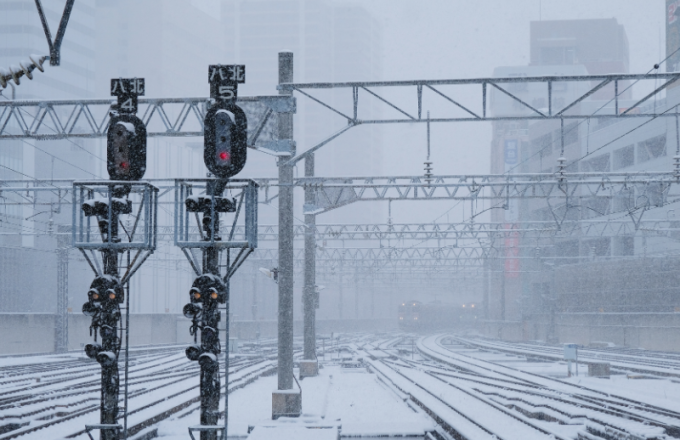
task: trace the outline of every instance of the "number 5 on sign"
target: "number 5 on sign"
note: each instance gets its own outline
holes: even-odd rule
[[[220,86],[218,90],[220,98],[227,100],[232,99],[234,99],[234,86]]]

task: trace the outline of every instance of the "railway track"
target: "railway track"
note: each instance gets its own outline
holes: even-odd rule
[[[100,383],[99,366],[96,362],[82,357],[64,361],[33,363],[0,368],[0,440],[19,439],[70,438],[87,438],[83,426],[98,422]],[[173,415],[186,415],[197,409],[200,401],[198,377],[199,369],[195,362],[188,361],[184,354],[184,346],[145,350],[131,350],[129,369],[128,433],[130,438],[138,437],[153,429],[157,423]],[[276,367],[275,357],[252,351],[233,358],[230,363],[229,392],[244,386],[262,376],[272,374]]]
[[[608,362],[614,370],[624,373],[637,373],[665,377],[680,378],[680,357],[671,353],[648,352],[643,350],[629,349],[623,350],[586,348],[579,350],[579,362],[586,363]],[[562,347],[534,343],[508,343],[501,341],[495,341],[478,338],[453,337],[450,339],[472,348],[549,361],[559,361],[563,359]]]
[[[527,372],[472,356],[472,345],[445,345],[446,340],[467,344],[468,338],[455,339],[449,335],[428,336],[412,342],[413,338],[403,334],[346,336],[329,349],[331,357],[340,361],[347,356],[361,357],[376,377],[414,409],[427,414],[439,425],[438,431],[427,434],[428,438],[467,440],[602,439],[631,440],[680,438],[680,411],[618,393],[606,392],[594,387]],[[86,438],[83,425],[97,422],[99,406],[99,365],[82,357],[66,359],[55,357],[49,362],[28,362],[0,368],[0,439]],[[193,414],[200,406],[198,367],[184,357],[183,346],[132,351],[130,365],[128,426],[130,439],[153,438],[157,424],[170,417],[182,417]],[[229,385],[222,388],[231,392],[275,371],[276,363],[271,343],[251,348],[231,360]],[[667,360],[674,363],[673,355]]]
[[[417,348],[422,358],[411,360],[407,350],[399,349],[399,342],[392,339],[361,347],[369,357],[368,364],[385,383],[429,414],[449,436],[458,439],[584,439],[647,439],[680,438],[680,412],[621,396],[552,378],[524,372],[455,352],[442,344],[442,335],[418,339]]]

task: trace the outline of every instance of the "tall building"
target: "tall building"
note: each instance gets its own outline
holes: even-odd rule
[[[278,52],[291,50],[294,54],[294,82],[324,82],[367,81],[380,79],[382,74],[381,42],[381,29],[376,19],[360,5],[326,0],[229,0],[223,3],[221,13],[224,29],[225,52],[221,59],[247,65],[246,83],[241,90],[244,95],[277,94],[278,70]],[[368,126],[354,128],[341,136],[316,154],[316,176],[380,175],[382,168],[382,150],[380,128]],[[298,152],[308,149],[347,125],[346,120],[298,93],[295,137]],[[370,205],[357,209],[351,206],[322,216],[318,221],[329,222],[335,221],[354,222],[384,220],[382,206]],[[274,162],[270,156],[252,153],[242,175],[252,176],[275,175]],[[347,114],[351,114],[351,96],[348,91],[316,90],[312,95],[319,97]],[[361,117],[369,118],[378,111],[375,107],[366,106]]]
[[[625,29],[613,19],[603,19],[530,22],[530,65],[499,67],[494,72],[495,77],[513,77],[594,75],[629,72],[629,50]],[[568,164],[578,159],[597,142],[591,133],[603,129],[610,121],[594,119],[582,125],[579,121],[565,121],[564,151],[561,150],[562,138],[559,121],[494,121],[491,151],[491,172],[495,174],[512,173],[550,173],[556,171],[559,157],[565,157]],[[505,291],[505,305],[492,301],[490,309],[495,318],[519,320],[541,296],[544,283],[533,282],[528,274],[532,269],[526,259],[516,258],[520,256],[530,256],[525,243],[519,238],[510,237],[504,241],[505,258],[501,259],[495,281],[496,287]],[[505,223],[509,228],[528,221],[553,220],[550,210],[539,202],[514,200],[503,209],[492,212],[492,221]],[[539,84],[509,84],[507,90],[537,109],[546,112],[549,106],[547,90]],[[568,257],[592,254],[592,247],[596,244],[598,254],[604,252],[603,243],[592,243],[577,239],[561,240],[543,252]],[[565,82],[553,84],[551,108],[556,112],[588,91],[587,84]],[[491,97],[491,110],[495,116],[517,116],[531,114],[531,110],[495,90]],[[593,112],[613,96],[614,89],[613,85],[602,89],[577,105],[570,111]],[[631,90],[622,82],[620,100],[622,108],[631,103]],[[602,171],[608,169],[594,159],[593,170]],[[567,171],[579,171],[579,162],[569,165]],[[629,249],[624,243],[618,246],[619,252]],[[592,162],[581,162],[581,170]]]
[[[626,33],[623,25],[619,24],[615,18],[607,19],[536,21],[530,22],[530,66],[550,66],[579,64],[584,66],[590,75],[595,75],[613,73],[629,73],[629,47]]]
[[[1,277],[0,284],[1,312],[14,312],[53,313],[56,307],[57,255],[55,248],[65,246],[64,238],[71,220],[69,204],[48,203],[49,196],[45,193],[23,197],[7,192],[0,203],[0,240],[3,273],[13,275]],[[34,80],[22,76],[20,85],[9,84],[0,95],[0,100],[19,99],[75,99],[90,98],[95,95],[96,54],[95,35],[95,12],[93,0],[79,0],[73,9],[61,48],[61,66],[52,66],[45,62],[45,72],[33,71]],[[101,172],[105,168],[99,149],[100,142],[77,140],[42,141],[30,140],[0,140],[0,179],[24,180],[62,178],[92,179],[102,177]],[[34,0],[8,0],[0,3],[0,69],[16,66],[32,54],[49,55],[48,45]],[[64,2],[41,2],[54,39],[63,13]],[[15,119],[10,119],[5,130],[18,133],[19,127]],[[72,290],[84,288],[75,276],[70,279]],[[84,268],[78,262],[72,262],[72,269],[77,272]],[[21,186],[15,182],[11,186]]]
[[[225,47],[222,60],[246,65],[246,83],[239,90],[244,95],[262,95],[277,94],[278,70],[278,52],[291,50],[294,54],[294,81],[299,83],[319,82],[370,81],[382,78],[381,30],[376,18],[360,5],[327,0],[229,0],[222,3],[221,19],[223,23]],[[353,128],[315,153],[315,175],[324,177],[381,175],[383,152],[380,127],[364,126]],[[295,137],[298,153],[307,150],[347,125],[346,120],[300,94],[297,94],[297,113],[295,117]],[[341,223],[384,222],[387,216],[385,204],[357,203],[317,216],[317,223]],[[249,151],[249,161],[241,175],[245,177],[276,176],[275,162],[271,156]],[[340,291],[339,282],[333,281],[324,292],[318,316],[337,318]],[[313,90],[311,94],[324,100],[346,114],[352,114],[351,94],[345,89],[344,94],[331,90]],[[252,290],[249,269],[235,275],[234,292]],[[261,206],[260,222],[272,224],[277,222],[277,212],[274,208]],[[234,312],[241,317],[251,316],[251,304],[248,299],[234,303]],[[378,108],[366,106],[363,118],[377,116]],[[302,214],[302,192],[297,192],[295,212]],[[352,301],[345,300],[345,316],[353,316]],[[295,175],[304,175],[304,165],[300,162]],[[296,297],[300,294],[301,282],[296,284]]]

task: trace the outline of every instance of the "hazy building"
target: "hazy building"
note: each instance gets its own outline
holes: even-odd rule
[[[5,275],[0,282],[0,295],[3,312],[54,313],[56,304],[57,266],[57,247],[65,246],[68,240],[64,239],[71,221],[70,206],[60,201],[50,204],[52,194],[5,194],[0,204],[0,244],[3,256],[2,268]],[[34,80],[22,77],[18,86],[11,82],[0,95],[0,100],[17,99],[74,99],[91,98],[96,94],[95,81],[96,72],[95,17],[94,0],[76,1],[62,44],[60,66],[44,65],[45,72],[33,71]],[[86,141],[73,139],[54,141],[27,140],[0,140],[0,178],[18,180],[73,178],[99,178],[105,163],[98,149],[99,141]],[[12,0],[0,2],[0,68],[6,69],[28,59],[32,55],[49,55],[48,45],[34,0]],[[63,13],[64,2],[43,2],[43,8],[54,39]],[[71,269],[74,274],[90,270],[82,263],[71,261]],[[69,280],[73,290],[86,289],[77,276]],[[8,132],[19,132],[19,125],[15,119],[10,119],[6,127]],[[43,131],[48,135],[51,129],[46,125]],[[20,114],[26,120],[30,121],[30,115]],[[16,181],[12,186],[21,186]]]
[[[618,23],[615,18],[607,19],[534,21],[530,22],[530,65],[535,66],[582,64],[590,75],[595,75],[613,73],[629,73],[629,48],[627,36],[624,27]]]
[[[230,0],[223,3],[221,14],[224,25],[225,61],[245,64],[247,73],[246,84],[242,86],[243,94],[250,95],[277,94],[278,72],[278,52],[291,50],[294,54],[294,81],[299,83],[320,82],[371,81],[382,77],[381,39],[382,33],[376,18],[360,5],[349,5],[331,1],[287,0]],[[372,126],[354,128],[316,153],[316,176],[380,175],[382,170],[382,149],[380,129]],[[308,149],[347,125],[347,120],[298,93],[297,114],[295,118],[295,137],[298,152]],[[364,205],[360,211],[350,206],[318,218],[320,222],[343,221],[376,221],[385,209],[379,204]],[[330,90],[314,90],[311,94],[330,104],[346,114],[352,114],[351,90],[346,89],[342,92]],[[276,175],[273,157],[255,153],[249,156],[249,162],[242,174],[251,176]],[[377,115],[377,107],[363,104],[364,113],[359,117],[368,118]]]
[[[629,48],[625,29],[613,19],[598,19],[530,22],[530,63],[526,66],[498,67],[494,72],[494,77],[525,77],[594,75],[629,72]],[[590,131],[603,129],[608,122],[595,119],[583,124],[578,121],[566,121],[563,135],[559,121],[494,121],[491,151],[491,172],[495,174],[514,173],[551,173],[557,170],[559,157],[566,157],[569,172],[579,171],[579,164],[574,162],[587,153],[591,145],[595,146],[597,141],[591,138]],[[496,318],[515,320],[522,319],[545,294],[545,283],[534,280],[529,273],[537,269],[527,258],[539,251],[529,249],[519,236],[506,238],[494,280],[496,291],[502,290],[505,304],[501,306],[498,301],[491,301],[491,313]],[[584,83],[560,82],[553,84],[551,103],[545,86],[540,84],[507,84],[507,90],[540,111],[547,113],[550,108],[554,114],[588,91],[589,85]],[[492,221],[504,223],[510,227],[530,221],[553,221],[555,217],[544,202],[531,200],[524,201],[512,200],[502,209],[494,210],[491,215]],[[540,251],[544,257],[558,255],[565,257],[564,262],[576,263],[580,254],[591,255],[595,246],[598,256],[605,248],[610,252],[610,245],[603,242],[591,243],[577,237],[569,240],[563,239]],[[494,90],[491,95],[491,110],[494,116],[525,116],[533,114],[533,110]],[[604,88],[572,108],[572,112],[593,112],[613,97],[613,86]],[[620,95],[621,106],[630,105],[631,90],[626,90]],[[623,242],[617,248],[629,250],[629,244]],[[619,90],[625,90],[628,85],[621,81]],[[567,214],[570,219],[576,214],[574,209]],[[596,214],[589,211],[585,218]]]

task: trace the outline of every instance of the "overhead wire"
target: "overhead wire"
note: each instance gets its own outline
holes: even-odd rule
[[[636,127],[632,129],[615,139],[592,151],[587,152],[586,155],[572,161],[569,165],[577,162],[597,151],[607,146],[638,129],[657,118],[667,113],[671,110],[680,106],[680,104],[668,109],[662,113],[653,117]],[[576,129],[585,122],[589,123],[591,118],[613,101],[643,79],[637,79],[614,97],[607,101],[598,108],[588,117],[579,122],[566,133],[567,134]],[[503,173],[503,175],[507,174],[548,148],[557,143],[556,139],[538,151]],[[651,68],[645,75],[649,75],[653,71],[658,69],[664,63],[674,55],[680,51],[680,47]],[[460,201],[443,214],[436,218],[433,222],[452,210],[463,201]],[[472,215],[470,219],[462,222],[471,221],[477,215]],[[487,209],[493,209],[493,207]]]

